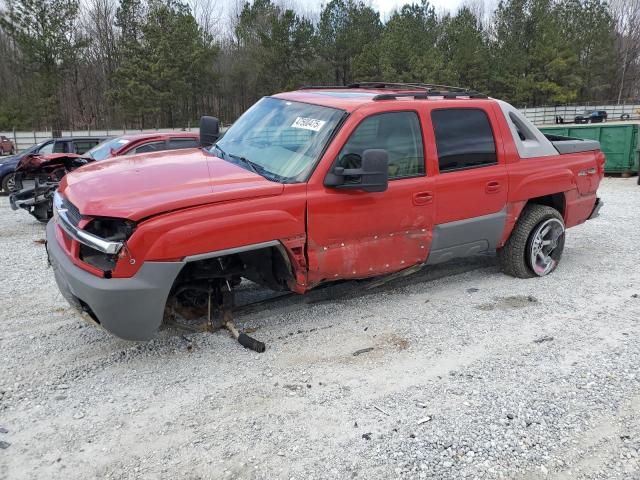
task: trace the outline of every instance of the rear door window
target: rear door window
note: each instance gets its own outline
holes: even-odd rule
[[[494,137],[490,122],[486,113],[480,109],[456,108],[454,109],[441,109],[432,111],[431,115],[436,141],[440,173],[449,172],[498,164]]]

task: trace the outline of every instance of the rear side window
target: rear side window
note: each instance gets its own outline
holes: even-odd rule
[[[168,148],[171,149],[195,148],[199,146],[199,141],[194,138],[170,138],[169,141]]]
[[[98,140],[77,140],[79,141],[74,141],[74,143],[75,153],[81,155],[83,154],[98,144]]]
[[[68,146],[67,142],[56,141],[53,149],[53,153],[68,153]]]
[[[488,118],[485,112],[479,109],[461,109],[450,109],[434,110],[431,115],[436,141],[439,163],[439,169],[442,173],[497,164],[496,149],[492,129]]]
[[[153,152],[165,150],[167,149],[166,142],[162,141],[154,142],[145,144],[138,147],[127,153],[128,155],[133,154]]]
[[[425,167],[421,129],[418,117],[415,112],[392,112],[373,115],[363,120],[349,138],[339,155],[337,165],[347,168],[360,168],[363,151],[369,149],[383,149],[387,151],[389,156],[389,180],[419,176],[425,175]]]

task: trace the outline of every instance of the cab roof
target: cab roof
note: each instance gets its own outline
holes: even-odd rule
[[[459,98],[470,99],[488,99],[486,95],[469,89],[440,85],[417,83],[364,82],[342,86],[307,86],[295,91],[280,93],[272,96],[281,99],[308,103],[340,109],[351,112],[368,103],[389,100],[443,100],[447,101]]]

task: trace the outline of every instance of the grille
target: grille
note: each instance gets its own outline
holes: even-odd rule
[[[77,227],[82,217],[82,216],[76,206],[63,197],[62,204],[62,208],[67,209],[67,217],[72,224]]]

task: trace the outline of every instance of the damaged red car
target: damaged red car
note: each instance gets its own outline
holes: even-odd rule
[[[10,199],[11,208],[15,210],[20,208],[25,209],[39,221],[46,222],[52,217],[52,200],[53,194],[58,187],[60,180],[68,173],[89,163],[115,157],[168,150],[172,150],[199,147],[199,134],[189,132],[172,132],[170,133],[133,134],[108,139],[81,155],[66,153],[44,155],[40,154],[28,154],[18,164],[15,169],[14,184]]]
[[[215,118],[201,124],[201,143],[208,148],[138,156],[125,162],[114,159],[81,168],[63,179],[54,201],[54,218],[47,226],[47,250],[59,288],[69,302],[93,322],[120,337],[133,340],[150,340],[163,325],[173,324],[186,309],[200,311],[207,322],[229,328],[235,290],[243,278],[277,291],[305,292],[327,282],[364,279],[411,271],[455,258],[497,251],[502,271],[519,279],[550,275],[561,262],[566,230],[597,216],[601,205],[596,193],[604,172],[604,157],[597,142],[544,135],[516,109],[506,103],[469,90],[421,84],[360,83],[346,87],[316,87],[264,97],[240,117],[218,141]]]

